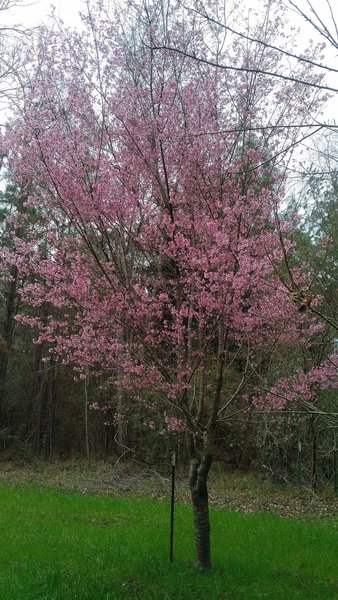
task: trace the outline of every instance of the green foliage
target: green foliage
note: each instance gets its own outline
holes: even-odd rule
[[[169,502],[156,502],[141,498],[123,498],[101,495],[78,494],[32,485],[16,487],[0,483],[1,516],[0,521],[0,595],[3,600],[77,600],[153,600],[157,599],[194,600],[257,600],[261,598],[319,600],[337,598],[338,582],[336,577],[337,549],[336,542],[337,520],[326,519],[319,522],[291,520],[272,515],[261,514],[247,515],[225,510],[213,510],[211,516],[214,550],[214,570],[209,573],[198,573],[187,557],[193,556],[193,533],[191,509],[182,505],[176,506],[175,564],[170,566],[168,559]]]

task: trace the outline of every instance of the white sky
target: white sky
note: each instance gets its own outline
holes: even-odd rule
[[[79,20],[79,13],[82,9],[85,13],[86,0],[17,0],[17,6],[15,6],[15,0],[12,0],[14,6],[9,11],[0,11],[0,25],[11,23],[19,23],[24,26],[29,27],[37,25],[47,21],[49,16],[54,8],[57,17],[62,19],[68,25],[75,25]],[[306,25],[304,21],[289,4],[288,0],[284,0],[284,4],[290,8],[290,24],[301,29],[300,35],[301,45],[307,41],[310,37],[315,40],[319,38],[311,26]],[[317,11],[319,16],[323,21],[332,31],[334,28],[331,17],[328,0],[311,0],[312,4]],[[246,8],[250,6],[257,7],[258,2],[254,0],[239,0],[238,4],[242,12],[246,12]],[[308,0],[294,0],[294,3],[298,5],[307,14],[315,18],[308,5]],[[337,0],[330,0],[332,11],[338,26],[338,4]],[[335,56],[338,58],[338,51]]]
[[[46,21],[51,13],[53,7],[55,8],[56,16],[64,20],[67,25],[74,25],[78,20],[78,14],[85,5],[85,0],[17,0],[18,5],[13,7],[8,11],[0,13],[0,26],[4,23],[13,22],[20,23],[25,26],[30,27]],[[290,24],[301,27],[302,33],[301,37],[305,39],[309,37],[316,39],[316,35],[311,27],[305,25],[303,19],[297,16],[295,12],[289,4],[287,0],[285,0],[284,4],[290,8]],[[320,17],[324,23],[332,29],[332,24],[329,7],[328,0],[311,0],[312,4]],[[238,4],[242,12],[245,11],[246,6],[257,6],[256,0],[239,0]],[[312,14],[306,0],[293,0],[307,14]],[[332,10],[338,26],[338,4],[337,0],[330,0]],[[12,0],[14,4],[16,0]]]
[[[15,23],[20,24],[25,27],[32,27],[47,21],[52,11],[52,7],[55,7],[56,16],[64,21],[66,25],[74,25],[78,20],[78,15],[84,5],[82,0],[22,0],[21,4],[12,8],[5,13],[1,13],[1,23]]]

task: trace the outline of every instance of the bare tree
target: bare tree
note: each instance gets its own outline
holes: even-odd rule
[[[24,5],[22,0],[0,0],[0,110],[7,108],[11,101],[13,92],[21,83],[20,71],[23,63],[22,59],[23,39],[30,34],[32,30],[14,22],[7,18],[9,14],[13,14],[15,8]],[[1,167],[1,155],[0,157],[0,169]]]

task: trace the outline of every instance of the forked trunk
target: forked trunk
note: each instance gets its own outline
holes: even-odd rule
[[[224,333],[222,324],[220,322],[219,331],[219,342],[217,375],[215,388],[209,417],[207,425],[203,433],[203,438],[198,445],[203,448],[199,451],[196,437],[192,432],[189,437],[190,463],[189,482],[192,500],[194,519],[196,552],[197,566],[203,569],[211,569],[210,542],[210,527],[208,501],[208,490],[207,485],[209,472],[214,458],[218,411],[223,382],[223,373],[225,361],[225,353],[227,337]],[[204,399],[203,398],[199,408],[203,406]],[[201,412],[199,411],[199,419],[202,417]],[[204,394],[204,384],[201,392]]]

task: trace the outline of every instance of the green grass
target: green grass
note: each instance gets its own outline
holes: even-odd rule
[[[93,495],[69,492],[34,485],[16,486],[0,483],[0,600],[154,600],[251,600],[259,599],[284,600],[332,600],[338,598],[337,567],[338,563],[337,522],[332,518],[319,521],[291,520],[273,515],[260,513],[250,515],[224,510],[211,510],[212,530],[213,570],[207,574],[197,571],[194,566],[194,550],[191,511],[188,506],[176,505],[175,534],[175,565],[168,564],[168,539],[169,503],[140,498],[117,498],[107,494]]]

